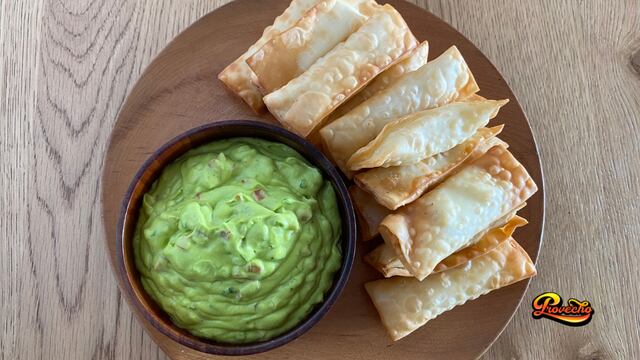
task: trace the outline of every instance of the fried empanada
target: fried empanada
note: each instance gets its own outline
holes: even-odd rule
[[[473,135],[462,143],[445,152],[433,156],[414,164],[383,168],[375,168],[357,174],[354,178],[356,184],[374,196],[377,202],[392,210],[396,209],[411,202],[438,184],[447,177],[452,175],[459,169],[463,163],[475,160],[495,145],[502,144],[506,147],[509,145],[494,136],[500,133],[504,125],[490,128],[481,128]]]
[[[434,269],[434,273],[441,272],[461,265],[492,250],[511,237],[513,233],[517,228],[528,224],[528,220],[514,214],[506,224],[498,228],[494,228],[485,233],[479,240],[449,256],[439,263]]]
[[[371,240],[379,234],[378,227],[381,221],[391,212],[379,204],[374,200],[373,196],[353,184],[349,189],[349,192],[357,214],[359,218],[358,224],[359,222],[360,238],[364,241]]]
[[[443,271],[463,264],[491,250],[508,239],[512,235],[516,228],[521,227],[527,224],[527,220],[519,216],[515,215],[516,210],[506,216],[495,224],[491,226],[491,229],[478,235],[478,241],[470,241],[470,245],[463,248],[441,261],[434,269],[434,273]],[[405,268],[392,247],[384,242],[375,249],[365,256],[365,261],[381,273],[386,277],[397,276],[412,276],[412,274]]]
[[[510,238],[491,251],[468,262],[464,265],[433,274],[421,281],[414,278],[396,277],[366,283],[365,288],[372,300],[390,337],[395,341],[404,337],[443,313],[489,292],[531,277],[536,274],[535,266],[525,250],[514,240]]]
[[[363,24],[376,4],[374,0],[324,0],[317,4],[290,28],[275,36],[245,61],[257,76],[257,84],[263,94],[268,94],[287,84],[290,80],[300,75],[321,57],[343,41]]]
[[[365,255],[364,260],[387,278],[395,276],[412,277],[412,275],[404,266],[397,256],[393,248],[384,243],[378,246],[372,251]]]
[[[417,41],[399,13],[389,4],[383,6],[377,11],[355,32],[312,65],[309,69],[279,89],[267,95],[263,99],[270,112],[288,129],[302,136],[306,137],[327,115],[357,92],[381,72],[406,57],[411,49],[417,46]]]
[[[349,189],[353,203],[359,218],[360,238],[365,241],[371,240],[379,234],[378,227],[383,219],[392,212],[380,204],[372,194],[361,187],[353,185]],[[463,165],[476,159],[485,153],[490,148],[497,145],[502,145],[508,148],[508,144],[497,138],[493,137],[488,139],[477,146],[470,156],[461,165],[457,166],[450,170],[444,171],[439,175],[434,177],[434,179],[426,189],[430,189],[434,187],[449,176],[455,174]],[[503,222],[497,222],[492,226],[502,226],[513,214],[506,216]],[[494,131],[503,127],[501,125],[490,129]],[[381,168],[373,170],[383,170],[388,168]],[[415,176],[420,176],[417,172]]]
[[[366,145],[378,135],[385,125],[394,120],[418,111],[438,107],[457,100],[461,100],[477,92],[479,89],[468,67],[458,49],[454,46],[449,49],[437,58],[429,62],[417,70],[404,74],[389,86],[362,103],[345,115],[337,119],[320,130],[321,135],[324,146],[334,161],[348,176],[352,175],[346,166],[349,159],[357,150]]]
[[[338,118],[349,112],[358,105],[389,86],[405,74],[419,69],[427,63],[429,48],[428,41],[424,41],[411,51],[410,55],[405,59],[392,66],[379,75],[363,89],[335,110],[329,117],[329,122]]]
[[[275,19],[273,24],[265,29],[261,37],[244,53],[218,74],[218,79],[224,83],[226,87],[241,98],[257,113],[261,112],[264,108],[264,104],[262,100],[262,94],[254,83],[255,75],[245,61],[266,43],[274,36],[290,27],[303,16],[303,14],[309,10],[321,0],[293,0],[285,11]]]
[[[500,218],[494,221],[486,228],[481,231],[475,235],[468,241],[460,247],[457,251],[467,248],[472,245],[475,244],[493,229],[505,226],[510,220],[516,216],[517,212],[526,206],[526,202],[523,202],[508,213]],[[437,265],[434,271],[439,267]]]
[[[439,262],[467,244],[479,233],[488,228],[495,221],[516,208],[537,191],[537,187],[523,166],[502,146],[495,146],[481,157],[412,203],[403,207],[383,219],[379,229],[386,243],[392,246],[408,271],[417,278],[421,280],[431,273]]]
[[[386,125],[375,139],[352,155],[347,164],[348,169],[352,171],[368,168],[387,167],[414,164],[432,156],[449,150],[469,138],[480,128],[488,124],[489,120],[496,116],[500,108],[506,104],[508,100],[487,100],[481,101],[451,103],[443,106],[414,113],[398,119]]]

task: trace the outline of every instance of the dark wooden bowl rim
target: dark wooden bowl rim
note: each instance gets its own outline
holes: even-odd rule
[[[341,174],[320,151],[307,141],[283,128],[263,122],[243,120],[218,121],[193,128],[175,137],[163,145],[150,156],[139,169],[130,184],[121,204],[117,230],[116,247],[117,245],[116,259],[118,274],[122,280],[123,288],[134,307],[160,332],[180,344],[204,353],[220,355],[247,355],[263,352],[286,344],[297,338],[309,330],[324,316],[336,301],[347,282],[355,258],[355,242],[357,238],[355,214],[344,179]],[[214,130],[233,132],[240,130],[243,134],[230,137],[257,137],[272,141],[281,142],[278,138],[286,140],[285,144],[291,146],[300,153],[313,165],[321,169],[329,181],[334,185],[342,218],[342,232],[341,239],[343,254],[341,267],[337,272],[332,286],[325,295],[325,300],[313,309],[307,317],[292,329],[272,339],[262,342],[246,344],[227,344],[196,337],[177,327],[149,296],[140,285],[139,276],[130,255],[126,254],[132,243],[132,235],[127,236],[125,225],[135,226],[139,204],[142,197],[164,166],[177,158],[189,149],[205,143],[229,137],[217,137]],[[171,155],[157,165],[157,161],[176,146],[180,146],[183,141],[188,141],[188,147]],[[141,183],[148,171],[152,171],[155,164],[155,175],[145,183]],[[145,187],[137,198],[133,199],[134,194],[139,186]],[[192,138],[204,134],[199,141],[191,142]],[[244,135],[254,130],[256,135]]]

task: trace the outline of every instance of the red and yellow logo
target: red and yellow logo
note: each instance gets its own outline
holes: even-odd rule
[[[589,301],[579,301],[574,298],[570,298],[564,306],[563,300],[556,292],[545,292],[536,297],[532,303],[533,310],[532,315],[534,319],[546,318],[568,326],[583,326],[587,324],[591,321],[594,311]]]

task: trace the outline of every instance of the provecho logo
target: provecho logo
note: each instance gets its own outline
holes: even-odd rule
[[[546,318],[565,325],[577,327],[586,325],[591,321],[594,311],[589,301],[580,301],[574,298],[570,298],[565,306],[560,295],[554,292],[546,292],[537,296],[532,303],[533,310],[532,315],[534,319]]]

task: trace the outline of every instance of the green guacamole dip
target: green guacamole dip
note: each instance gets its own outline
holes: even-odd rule
[[[285,145],[254,138],[234,138],[214,142],[191,150],[166,167],[159,178],[145,195],[134,238],[135,261],[145,290],[171,317],[175,324],[197,336],[227,343],[245,343],[270,339],[292,328],[307,316],[332,285],[334,275],[341,263],[341,251],[339,243],[341,223],[333,186],[296,151]]]

